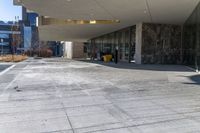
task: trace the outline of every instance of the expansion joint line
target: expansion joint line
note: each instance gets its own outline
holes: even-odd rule
[[[66,116],[66,120],[68,121],[71,128],[72,133],[76,133],[75,132],[74,130],[71,122],[68,114],[66,110],[65,111],[65,106],[62,100],[62,97],[59,98],[60,101],[59,101]],[[52,82],[55,89],[55,90],[59,90],[59,89],[56,84],[56,82],[52,76],[50,76],[50,78]],[[44,62],[46,66],[48,65],[47,62]]]
[[[73,133],[75,133],[74,128],[73,130],[72,124],[69,118],[67,111],[65,109],[64,103],[62,101],[61,104],[63,106],[63,110],[64,110],[66,116],[70,126]]]
[[[63,102],[62,97],[60,99],[60,103],[65,114],[71,128],[72,132],[72,133],[76,133],[75,132],[74,130],[71,122],[68,114],[66,110],[65,111],[65,106]],[[58,86],[57,88],[56,83],[54,83],[54,86],[55,90],[58,90]],[[54,82],[56,81],[51,80]],[[53,78],[52,77],[52,79],[53,79]]]
[[[152,14],[150,8],[150,6],[148,0],[145,0],[146,6],[147,9],[152,23],[153,23],[153,19]]]
[[[95,3],[105,11],[108,13],[106,14],[108,14],[114,19],[116,19],[116,17],[111,14],[105,7],[96,0],[94,0]]]

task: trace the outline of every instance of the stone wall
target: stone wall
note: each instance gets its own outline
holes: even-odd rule
[[[193,12],[189,18],[188,18],[183,27],[183,64],[190,66],[194,68],[198,71],[200,70],[200,3]]]
[[[157,24],[143,23],[142,29],[143,27],[142,34],[142,63],[145,64],[181,64],[181,26],[177,25],[159,24]]]
[[[79,58],[83,58],[85,57],[84,52],[84,44],[80,42],[63,42],[64,46],[64,57],[70,59]]]
[[[73,42],[73,58],[84,58],[85,57],[84,52],[84,43],[80,42]]]

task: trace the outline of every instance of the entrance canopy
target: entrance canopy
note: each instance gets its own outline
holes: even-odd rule
[[[118,30],[141,22],[161,23],[170,24],[181,24],[185,22],[196,6],[200,0],[16,0],[27,8],[36,12],[41,16],[47,16],[54,19],[69,20],[119,20],[121,23],[105,24],[59,24],[39,25],[40,38],[43,40],[52,40],[75,41],[84,41],[89,39],[100,35]]]

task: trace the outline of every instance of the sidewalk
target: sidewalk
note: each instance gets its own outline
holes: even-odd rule
[[[108,65],[96,63],[91,63],[80,61],[67,60],[57,58],[53,59],[47,59],[35,60],[31,59],[18,64],[13,68],[0,77],[0,132],[5,133],[41,133],[45,132],[50,133],[122,133],[150,133],[171,132],[175,133],[200,132],[200,115],[199,111],[200,105],[199,97],[200,93],[200,78],[196,73],[189,70],[184,66],[146,65],[133,65],[126,67],[125,64],[118,64],[116,68],[114,64]]]

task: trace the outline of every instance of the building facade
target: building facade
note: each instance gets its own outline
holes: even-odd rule
[[[116,57],[115,52],[116,48],[118,50],[118,54],[117,56],[119,61],[134,62],[138,63],[139,64],[181,64],[181,42],[182,30],[181,25],[164,24],[146,23],[142,23],[117,31],[98,37],[89,40],[91,46],[89,48],[90,53],[88,54],[94,55],[95,53],[96,57],[100,52],[102,54],[100,55],[110,54]]]
[[[1,23],[0,26],[0,53],[3,54],[7,54],[18,53],[17,48],[23,47],[22,39],[23,41],[22,34],[22,29],[19,25],[14,22],[12,24],[10,23]]]
[[[22,17],[24,25],[24,26],[27,30],[29,27],[30,31],[29,31],[31,34],[30,42],[31,44],[30,49],[33,49],[31,48],[35,49],[39,47],[39,34],[38,30],[37,21],[38,14],[34,12],[28,10],[24,7],[22,7]],[[25,42],[27,41],[25,40],[24,40]]]
[[[136,37],[136,26],[131,26],[111,33],[103,35],[99,37],[94,38],[88,41],[91,46],[90,46],[88,51],[89,56],[95,56],[96,59],[98,54],[99,55],[101,56],[106,54],[110,54],[114,56],[115,56],[115,50],[118,49],[118,56],[120,61],[125,61],[130,62],[134,60],[135,51]]]
[[[38,27],[38,22],[37,20],[39,16],[38,14],[25,8],[26,7],[22,7],[22,18],[25,25],[24,24],[24,29],[30,29],[29,32],[24,33],[24,46],[28,46],[26,45],[30,42],[31,45],[30,45],[29,49],[33,50],[44,49],[48,49],[52,51],[52,56],[59,57],[63,56],[63,45],[59,42],[61,41],[44,41],[40,40],[39,36]],[[31,31],[31,38],[30,40],[26,37]],[[26,40],[28,39],[28,43]]]
[[[200,46],[199,34],[199,15],[200,17],[199,8],[199,1],[178,0],[156,1],[151,1],[151,3],[142,1],[133,0],[125,2],[120,0],[112,1],[101,1],[97,4],[91,0],[88,0],[87,4],[81,1],[65,4],[51,0],[46,4],[47,1],[36,1],[28,0],[19,2],[26,7],[32,9],[40,14],[39,27],[40,37],[44,39],[78,42],[84,42],[88,41],[85,47],[89,57],[100,59],[102,55],[109,54],[113,55],[113,57],[117,57],[119,61],[134,62],[137,64],[183,64],[191,66],[199,70],[200,56],[199,50]]]

